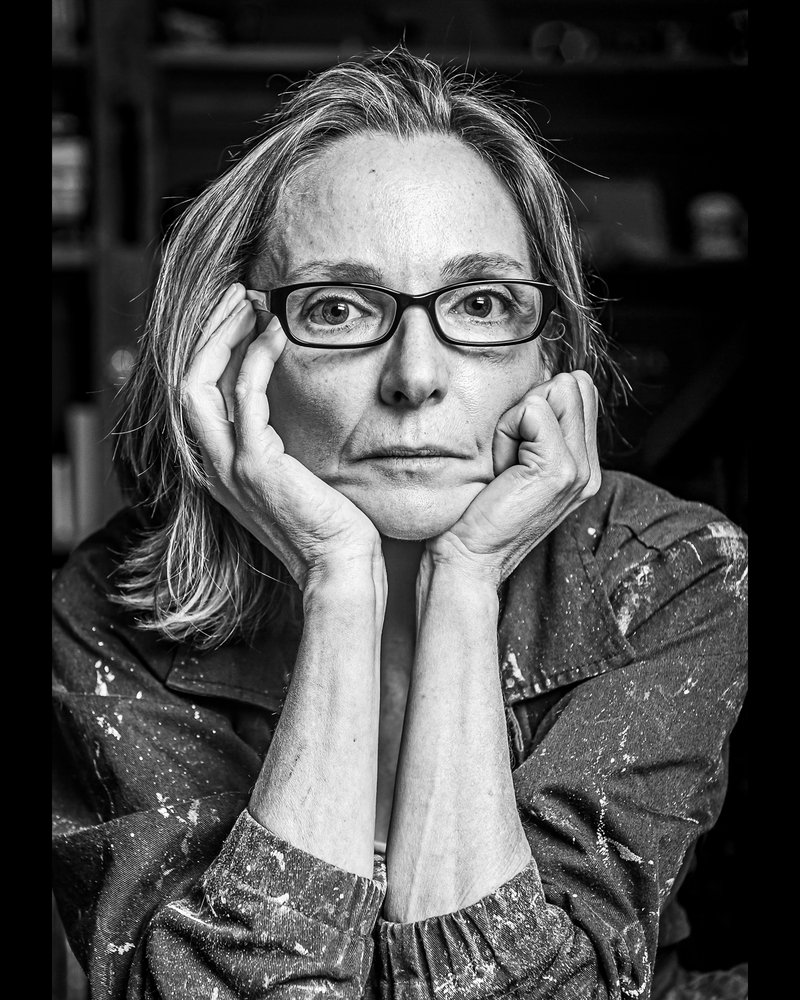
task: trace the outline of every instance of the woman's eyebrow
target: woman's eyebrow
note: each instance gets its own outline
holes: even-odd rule
[[[291,269],[284,280],[287,285],[309,280],[340,281],[382,285],[383,273],[371,264],[351,259],[336,261],[328,259],[318,259],[302,263]],[[528,273],[529,268],[515,258],[503,253],[473,253],[449,258],[441,267],[442,281],[454,281],[486,277],[500,277],[511,271],[520,274]]]
[[[334,261],[323,259],[306,262],[290,269],[286,279],[286,284],[293,284],[308,280],[343,281],[370,284],[381,284],[383,279],[382,272],[367,263],[353,260]]]
[[[475,277],[499,277],[508,271],[515,271],[525,273],[530,269],[522,263],[509,255],[501,253],[473,253],[448,259],[441,268],[441,275],[444,280],[464,280]]]

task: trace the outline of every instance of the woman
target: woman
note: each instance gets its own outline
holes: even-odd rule
[[[631,476],[600,471],[597,416],[616,379],[582,282],[566,200],[540,146],[515,107],[482,84],[398,50],[344,63],[299,86],[263,137],[191,206],[167,243],[136,370],[125,388],[119,452],[132,506],[77,550],[55,584],[56,893],[68,933],[99,997],[635,997],[684,995],[674,949],[688,929],[675,898],[700,835],[714,824],[724,796],[728,739],[744,697],[745,536],[710,507],[683,502]],[[693,995],[746,995],[743,969],[725,975],[726,991]]]

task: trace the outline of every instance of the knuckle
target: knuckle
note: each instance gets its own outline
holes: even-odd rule
[[[195,385],[191,377],[187,375],[180,380],[178,387],[178,397],[182,403],[187,404],[192,402],[195,388]]]
[[[575,483],[580,492],[584,492],[591,480],[591,471],[588,465],[582,463],[579,465],[576,464],[576,470]]]
[[[180,407],[184,410],[190,427],[197,433],[202,425],[198,395],[198,390],[196,384],[188,378],[181,381],[178,387],[178,399]]]
[[[594,496],[599,490],[602,483],[602,476],[599,470],[596,470],[592,472],[584,489],[584,493],[588,496]]]
[[[247,379],[241,372],[237,377],[234,387],[234,398],[237,405],[241,405],[245,403],[248,397],[250,390],[249,384]]]
[[[239,449],[233,458],[231,468],[234,479],[238,482],[244,485],[248,485],[254,483],[254,472],[252,460],[249,455]]]
[[[532,390],[524,398],[524,407],[533,409],[546,410],[550,408],[549,404],[544,396]]]
[[[569,407],[573,407],[577,406],[582,397],[580,386],[574,374],[570,372],[562,372],[555,376],[552,382],[550,391],[552,396],[556,399],[560,400],[563,404]]]
[[[578,467],[576,461],[571,455],[566,455],[559,464],[557,470],[557,480],[562,489],[572,489],[576,481],[578,474]]]

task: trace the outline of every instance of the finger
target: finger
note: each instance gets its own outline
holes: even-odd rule
[[[584,400],[578,380],[573,373],[561,373],[531,390],[533,395],[540,395],[545,398],[555,414],[566,444],[582,472],[588,473],[589,462],[588,458],[585,425]]]
[[[274,446],[278,440],[276,432],[269,425],[270,413],[267,390],[274,368],[288,341],[277,318],[273,317],[263,332],[254,339],[247,350],[239,369],[234,388],[234,415],[237,439],[243,452],[259,445],[268,444]]]
[[[244,298],[245,294],[244,286],[238,282],[234,282],[224,292],[204,323],[203,334],[199,346],[203,345],[216,330],[224,320],[228,317]]]
[[[232,353],[242,341],[247,339],[255,321],[251,309],[243,297],[239,297],[238,304],[209,335],[196,352],[183,383],[183,398],[195,436],[210,458],[213,469],[221,473],[231,462],[234,443],[233,429],[229,423],[225,400],[217,383],[230,360]]]
[[[597,427],[599,411],[599,393],[589,373],[577,370],[574,374],[578,383],[583,399],[585,440],[590,469],[590,479],[585,491],[589,495],[593,495],[600,486],[601,476]]]
[[[251,303],[255,312],[257,332],[262,333],[274,316],[266,307],[266,293],[262,291],[254,289],[246,289],[246,297]]]
[[[225,315],[213,330],[208,329],[204,338],[198,346],[187,374],[192,382],[216,384],[229,361],[231,352],[254,328],[255,319],[251,304],[242,296],[235,300],[230,311]]]
[[[559,461],[561,452],[566,451],[556,415],[544,397],[530,394],[503,414],[497,424],[493,441],[493,462],[496,476],[512,466],[524,464],[528,465]]]
[[[218,381],[217,386],[224,401],[228,421],[233,423],[235,419],[235,387],[240,369],[249,348],[260,332],[257,327],[258,317],[254,316],[254,320],[249,330],[241,340],[232,347],[228,361]]]

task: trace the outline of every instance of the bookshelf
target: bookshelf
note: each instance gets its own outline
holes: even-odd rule
[[[113,363],[135,344],[143,314],[141,295],[149,231],[137,215],[138,206],[131,198],[144,190],[146,169],[141,155],[147,96],[141,73],[149,22],[135,3],[105,4],[97,0],[54,0],[52,67],[53,140],[52,344],[53,568],[57,568],[76,544],[101,524],[122,504],[111,469],[111,435],[115,391],[121,375]]]

